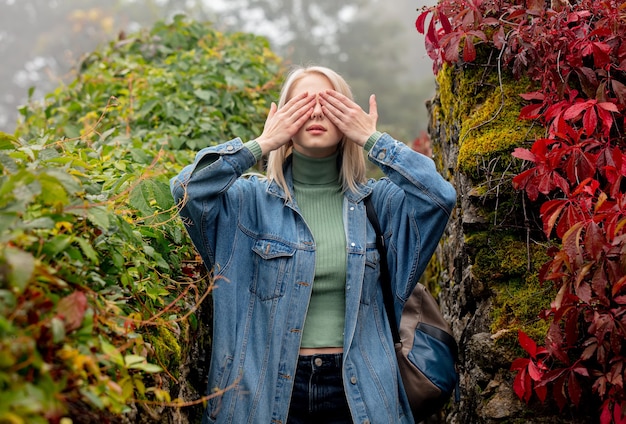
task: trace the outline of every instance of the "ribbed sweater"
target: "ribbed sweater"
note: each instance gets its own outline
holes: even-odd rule
[[[307,313],[301,346],[306,348],[321,347],[342,347],[345,318],[345,290],[347,258],[345,233],[343,221],[343,196],[338,161],[338,153],[327,158],[311,158],[300,154],[293,149],[293,162],[294,196],[303,216],[313,235],[316,245],[316,266],[311,299]],[[255,139],[244,144],[259,161],[263,152]],[[368,139],[364,147],[365,153],[369,151],[382,134],[376,130]]]
[[[346,250],[346,240],[342,214],[343,196],[337,161],[338,154],[325,158],[311,158],[293,151],[293,172],[294,196],[301,212],[314,237],[316,248],[315,274],[310,302],[303,332],[301,347],[309,348],[318,347],[342,347],[345,315]]]

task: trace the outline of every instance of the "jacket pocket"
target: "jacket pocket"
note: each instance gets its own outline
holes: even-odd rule
[[[218,392],[216,391],[225,389],[227,386],[228,379],[230,375],[233,361],[233,357],[229,355],[226,355],[219,365],[220,367],[217,372],[214,383],[209,386],[209,395],[213,395]],[[221,408],[224,394],[222,393],[208,400],[208,404],[205,413],[210,420],[212,421],[216,420]]]
[[[366,251],[364,278],[361,299],[361,303],[366,304],[370,304],[372,297],[376,295],[379,284],[380,256],[378,250],[374,247],[367,246]]]
[[[295,252],[295,248],[284,243],[279,242],[275,240],[261,239],[256,241],[252,249],[255,254],[253,280],[250,287],[251,292],[257,296],[260,300],[271,300],[283,296],[285,288],[285,277],[290,269]]]

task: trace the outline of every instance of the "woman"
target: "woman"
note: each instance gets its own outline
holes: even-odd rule
[[[455,190],[437,172],[433,161],[377,130],[377,109],[374,95],[370,97],[368,114],[354,102],[347,83],[335,71],[322,67],[296,68],[285,81],[278,105],[272,104],[262,133],[257,139],[243,143],[239,138],[199,151],[194,162],[171,181],[171,187],[190,236],[208,268],[213,272],[217,283],[213,291],[214,313],[212,354],[208,382],[209,393],[220,394],[209,401],[202,423],[409,423],[413,421],[399,375],[379,282],[379,259],[373,227],[367,221],[363,199],[370,195],[387,242],[389,270],[398,308],[406,301],[437,245],[455,202]],[[267,178],[241,175],[264,155],[268,155]],[[364,154],[385,173],[387,178],[366,181]]]

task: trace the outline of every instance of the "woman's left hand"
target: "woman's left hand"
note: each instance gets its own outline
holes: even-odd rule
[[[322,110],[325,116],[344,134],[351,140],[362,146],[366,143],[369,137],[376,131],[376,127],[378,116],[375,95],[371,95],[369,101],[369,113],[367,113],[356,103],[344,95],[334,90],[327,90],[320,93]]]

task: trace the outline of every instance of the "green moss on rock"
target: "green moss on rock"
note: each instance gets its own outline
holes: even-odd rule
[[[154,335],[150,337],[150,341],[153,346],[159,365],[166,368],[172,375],[177,376],[178,372],[178,368],[181,363],[182,351],[179,339],[176,334],[166,327],[164,326],[159,326]]]
[[[441,105],[436,111],[440,120],[447,124],[460,123],[459,136],[459,153],[457,163],[459,170],[476,179],[480,178],[481,166],[496,157],[503,157],[502,170],[512,159],[510,154],[514,147],[519,146],[539,135],[541,128],[532,126],[532,122],[520,120],[519,115],[524,103],[519,94],[532,91],[532,83],[527,80],[515,80],[511,76],[491,68],[469,67],[460,72],[455,67],[445,66],[437,76]]]
[[[476,232],[467,238],[466,243],[473,253],[474,260],[472,271],[474,278],[481,281],[491,293],[492,304],[491,313],[491,333],[498,335],[498,340],[515,350],[519,349],[516,330],[521,329],[537,341],[543,340],[547,330],[547,322],[538,318],[539,312],[550,307],[550,301],[555,294],[552,286],[540,285],[536,271],[549,259],[545,252],[545,246],[534,244],[527,245],[516,234],[504,232]]]

